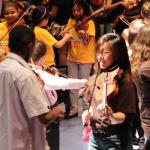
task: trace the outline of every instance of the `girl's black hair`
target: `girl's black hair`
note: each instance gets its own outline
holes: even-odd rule
[[[83,16],[89,16],[90,14],[90,9],[86,3],[85,0],[74,0],[74,3],[72,7],[73,9],[74,5],[76,5],[83,8],[84,12]],[[71,13],[71,18],[74,18],[73,13]]]
[[[43,19],[48,19],[49,18],[48,11],[44,6],[38,6],[33,10],[32,17],[32,21],[34,26],[38,25]]]
[[[97,50],[98,51],[100,47],[103,43],[110,43],[112,47],[112,49],[115,55],[115,61],[116,65],[117,65],[122,69],[125,71],[130,70],[131,70],[129,58],[127,48],[125,42],[125,40],[120,36],[114,33],[109,33],[104,35],[98,40],[96,48]]]

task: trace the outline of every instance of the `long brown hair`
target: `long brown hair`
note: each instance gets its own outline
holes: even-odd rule
[[[149,59],[150,59],[150,26],[149,24],[144,26],[139,30],[139,31],[137,35],[134,40],[133,45],[132,43],[131,47],[133,50],[134,51],[138,53],[139,53],[140,57],[140,61],[145,61]]]
[[[107,43],[109,43],[110,44],[115,55],[115,61],[116,65],[117,65],[122,69],[125,71],[130,70],[131,70],[130,65],[129,58],[126,45],[124,39],[118,35],[114,33],[110,33],[103,35],[98,41],[96,47],[97,52],[98,50],[102,44]]]

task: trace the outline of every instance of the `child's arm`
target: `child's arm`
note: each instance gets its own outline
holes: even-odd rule
[[[69,33],[66,32],[61,40],[57,41],[54,45],[54,47],[59,48],[61,48],[63,45],[64,47],[64,45],[70,38],[71,37]]]

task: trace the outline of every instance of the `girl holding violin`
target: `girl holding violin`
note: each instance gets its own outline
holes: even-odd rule
[[[32,20],[34,28],[34,32],[37,40],[41,41],[42,42],[46,45],[47,49],[47,53],[46,54],[44,67],[47,69],[50,67],[55,65],[55,57],[53,47],[60,48],[70,39],[70,34],[66,33],[64,35],[61,39],[57,41],[46,29],[43,28],[47,26],[49,17],[48,13],[49,13],[47,9],[43,6],[37,6],[33,11],[32,16]]]
[[[8,33],[11,28],[13,25],[17,20],[19,16],[19,12],[17,4],[14,2],[5,2],[3,8],[3,13],[5,21],[1,23],[0,24],[0,60],[1,62],[4,58],[5,60],[5,57],[9,50],[8,45],[8,41],[9,35]]]
[[[85,101],[89,106],[88,110],[84,112],[82,116],[84,124],[90,124],[92,130],[91,130],[88,148],[91,150],[104,150],[108,149],[119,150],[132,150],[131,133],[131,127],[132,117],[135,113],[135,103],[136,93],[134,84],[133,84],[129,59],[125,42],[121,37],[114,33],[110,33],[102,36],[98,41],[96,46],[98,63],[100,70],[100,74],[95,75],[89,79],[87,86],[82,90],[82,94]]]
[[[81,22],[89,15],[89,10],[86,5],[82,0],[75,0],[72,9],[72,16],[69,20],[66,28],[66,32],[69,29],[68,33],[69,32],[72,38],[71,37],[70,43],[70,47],[68,52],[67,61],[68,69],[68,73],[71,78],[87,78],[89,77],[92,65],[95,61],[95,29],[94,22],[91,20],[85,22]],[[70,93],[70,113],[68,114],[68,118],[74,117],[78,115],[78,108],[77,104],[78,100],[78,91],[76,90],[71,90]],[[77,26],[75,25],[80,24]],[[84,102],[83,105],[85,106]]]

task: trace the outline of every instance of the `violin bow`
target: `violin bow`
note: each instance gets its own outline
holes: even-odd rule
[[[75,28],[82,24],[83,23],[87,22],[88,20],[94,16],[99,15],[97,14],[101,14],[99,16],[103,15],[105,13],[110,10],[115,8],[116,7],[116,3],[113,4],[109,5],[111,6],[107,6],[105,3],[104,6],[100,8],[95,11],[93,11],[91,15],[90,15],[86,18],[80,22],[78,22],[73,26],[67,29],[66,32],[67,32],[73,28]]]
[[[125,18],[120,18],[120,20],[128,26],[130,26],[130,22]]]
[[[67,32],[73,28],[75,28],[86,22],[91,18],[94,16],[98,15],[98,14],[102,13],[102,15],[107,11],[111,9],[111,7],[109,6],[103,6],[102,8],[98,9],[95,11],[90,15],[80,22],[78,22],[73,26],[67,29],[66,32]],[[113,5],[113,4],[112,3],[112,5]]]
[[[19,22],[27,13],[31,8],[30,6],[20,17],[13,25],[2,37],[0,40],[1,41],[7,34],[11,32],[11,31]]]

